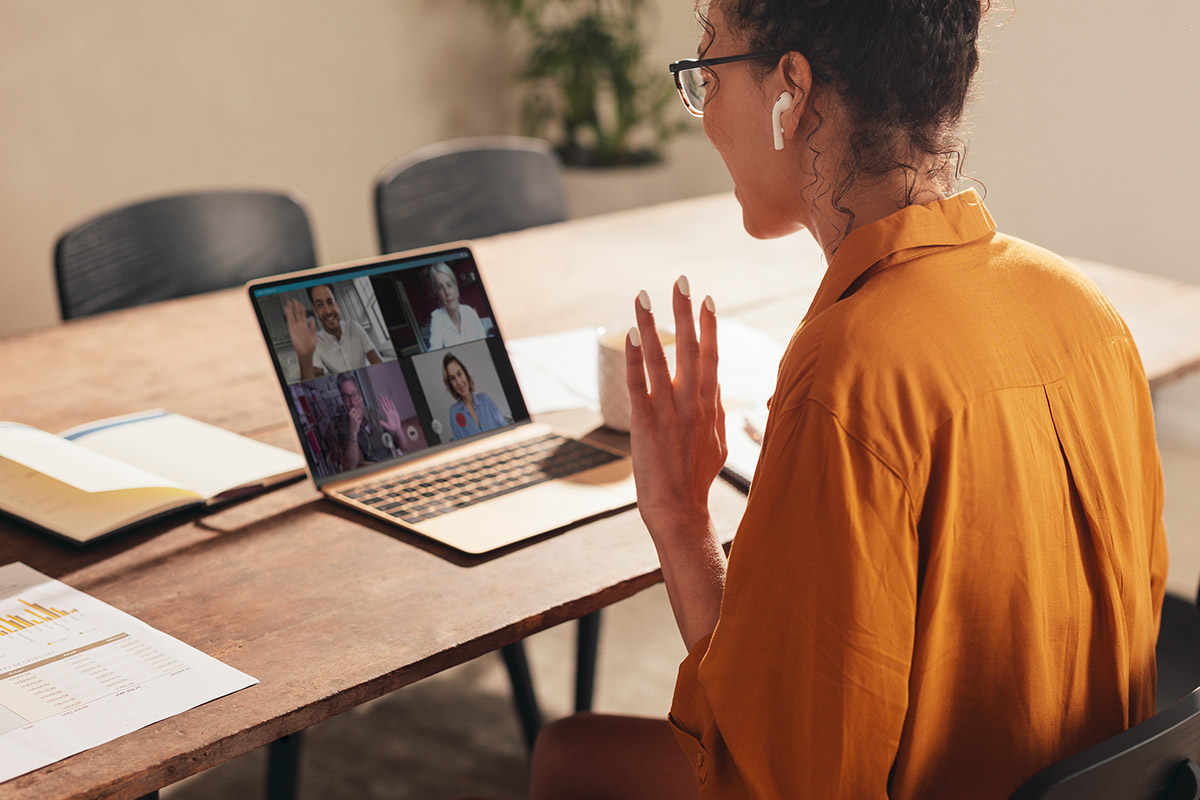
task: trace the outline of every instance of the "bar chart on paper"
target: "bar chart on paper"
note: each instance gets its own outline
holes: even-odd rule
[[[18,562],[0,567],[0,782],[11,778],[255,683],[254,679],[149,626],[139,620]]]
[[[17,598],[26,608],[20,609],[27,615],[23,617],[19,613],[4,615],[0,612],[0,636],[24,630],[45,622],[56,620],[77,612],[77,609],[66,611],[59,609],[49,608]]]

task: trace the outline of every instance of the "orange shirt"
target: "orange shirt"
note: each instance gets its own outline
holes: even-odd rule
[[[850,234],[841,245],[781,364],[757,472],[731,555],[719,622],[682,663],[670,717],[698,775],[702,798],[1005,798],[1036,770],[1137,723],[1154,713],[1156,637],[1166,571],[1161,475],[1146,377],[1128,329],[1101,293],[1071,265],[1043,249],[998,233],[974,190],[929,205],[909,207]]]

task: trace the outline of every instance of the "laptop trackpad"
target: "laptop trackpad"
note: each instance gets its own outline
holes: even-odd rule
[[[464,552],[479,554],[613,510],[633,505],[636,499],[630,459],[624,459],[569,477],[532,486],[416,524],[413,529]]]

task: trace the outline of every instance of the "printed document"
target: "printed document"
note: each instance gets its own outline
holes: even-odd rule
[[[729,481],[743,491],[748,490],[759,457],[761,436],[767,417],[767,400],[773,394],[779,364],[786,349],[785,344],[737,319],[721,319],[717,328],[721,352],[718,373],[726,416],[726,437],[729,453],[723,473]],[[597,380],[597,334],[594,328],[579,329],[509,341],[508,346],[513,366],[524,392],[529,413],[536,415],[567,408],[599,408],[599,392]]]
[[[16,561],[0,567],[0,781],[6,781],[207,702],[255,684],[257,680],[149,626],[135,618]]]

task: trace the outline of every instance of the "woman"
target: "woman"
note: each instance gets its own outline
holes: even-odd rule
[[[472,306],[460,303],[458,282],[454,273],[448,264],[440,262],[429,268],[429,278],[431,286],[441,306],[433,311],[430,318],[430,350],[435,350],[484,338],[486,334],[479,316]]]
[[[673,65],[682,95],[729,168],[750,234],[773,238],[806,228],[826,251],[828,270],[782,361],[748,506],[727,563],[707,509],[707,493],[724,459],[714,303],[706,298],[694,331],[689,283],[681,278],[673,294],[678,373],[667,372],[648,298],[640,294],[626,348],[639,509],[658,551],[670,600],[689,653],[680,668],[669,721],[581,715],[548,727],[535,750],[531,797],[1005,798],[1035,771],[1144,719],[1154,712],[1154,645],[1166,570],[1161,481],[1147,384],[1128,330],[1101,294],[1062,259],[998,232],[977,194],[949,192],[959,164],[954,134],[976,65],[981,5],[975,0],[715,0],[708,10],[699,63]]]
[[[506,421],[493,400],[484,392],[475,392],[474,382],[465,366],[451,353],[447,353],[443,360],[443,380],[449,392],[456,400],[449,410],[452,437],[456,439],[501,427]]]

